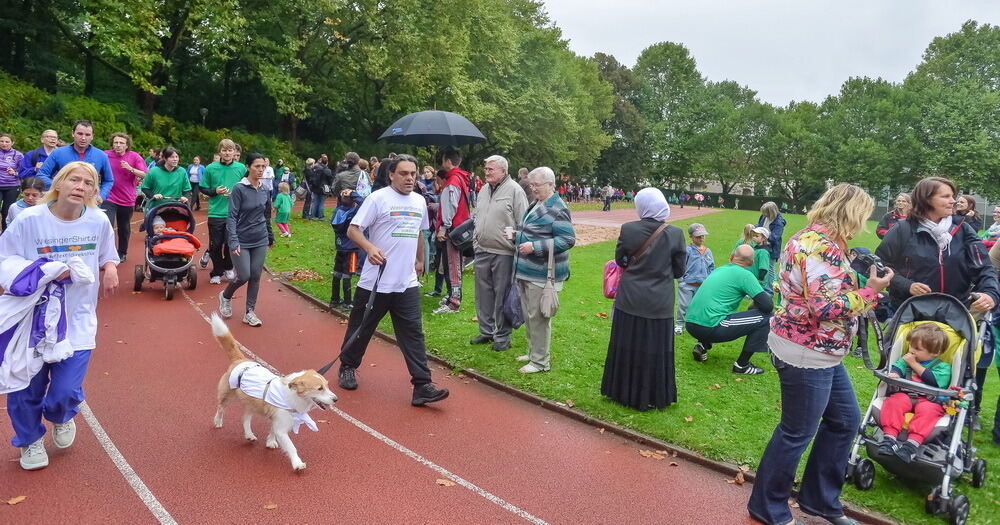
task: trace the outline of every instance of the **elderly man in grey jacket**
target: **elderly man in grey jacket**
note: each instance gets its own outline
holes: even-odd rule
[[[502,314],[503,300],[512,279],[515,249],[514,241],[515,233],[521,226],[527,207],[526,195],[521,186],[508,175],[508,162],[503,156],[495,155],[485,159],[484,172],[487,183],[480,192],[474,218],[475,280],[476,311],[479,324],[479,335],[469,342],[474,345],[492,343],[493,350],[500,351],[510,349],[511,327]]]

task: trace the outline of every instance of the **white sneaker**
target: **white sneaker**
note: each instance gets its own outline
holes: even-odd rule
[[[27,447],[22,447],[21,450],[20,464],[23,469],[28,470],[35,470],[43,468],[48,465],[48,458],[44,442],[44,436]]]
[[[232,318],[232,310],[231,299],[224,298],[224,291],[219,293],[219,311],[222,316],[227,319]]]
[[[522,362],[526,362],[530,360],[530,359],[529,355],[521,355],[516,358],[517,361]]]
[[[200,259],[199,264],[201,268],[207,268],[210,258],[210,253],[206,250],[203,254]]]
[[[254,311],[250,310],[245,315],[242,321],[247,324],[253,327],[258,327],[262,325],[262,321],[257,317]]]
[[[682,335],[684,329],[682,325],[675,325],[674,332],[677,335]]]
[[[451,314],[456,313],[460,310],[453,309],[447,304],[445,304],[436,309],[431,313],[436,314]]]
[[[233,270],[228,270],[224,272],[224,276],[226,280],[231,282],[235,280],[236,276],[236,272]]]
[[[53,424],[53,428],[52,433],[53,441],[57,448],[64,449],[69,447],[74,443],[76,432],[76,426],[74,420],[72,419],[63,423]]]
[[[212,284],[220,284],[222,283],[221,278],[221,276],[212,276],[210,279],[209,283]]]

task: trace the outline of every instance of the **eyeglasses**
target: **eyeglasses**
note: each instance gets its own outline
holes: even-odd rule
[[[545,182],[539,182],[541,183],[535,182],[529,182],[529,186],[533,188],[536,188],[548,185],[551,183]]]

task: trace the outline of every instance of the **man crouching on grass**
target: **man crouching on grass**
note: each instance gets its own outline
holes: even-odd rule
[[[445,399],[449,393],[447,389],[438,389],[431,381],[431,373],[428,366],[422,323],[418,275],[423,272],[423,245],[420,231],[429,228],[425,199],[413,191],[418,173],[416,159],[408,155],[400,155],[389,163],[390,186],[374,191],[364,202],[351,222],[347,236],[366,252],[369,264],[364,265],[345,335],[345,341],[359,329],[358,336],[349,346],[342,346],[339,385],[350,391],[357,388],[357,370],[377,326],[386,313],[390,313],[396,337],[411,377],[413,388],[412,405],[419,406]],[[367,319],[362,321],[371,292],[376,294],[372,310]],[[381,265],[386,267],[376,289],[376,279]],[[367,228],[368,238],[363,233]]]

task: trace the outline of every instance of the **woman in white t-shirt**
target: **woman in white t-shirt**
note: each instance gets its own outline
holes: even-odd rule
[[[39,205],[25,209],[0,238],[0,264],[6,257],[17,256],[32,261],[43,258],[63,263],[75,256],[80,257],[95,277],[104,271],[103,279],[89,283],[71,283],[66,285],[64,303],[68,319],[66,337],[72,346],[73,355],[62,361],[44,364],[25,389],[7,394],[7,408],[15,433],[12,444],[21,448],[20,465],[27,470],[34,470],[48,466],[48,456],[45,450],[43,417],[53,423],[53,441],[57,448],[66,448],[72,445],[76,432],[74,418],[84,397],[82,385],[92,349],[96,346],[97,319],[96,306],[99,288],[107,296],[115,291],[118,285],[117,265],[118,259],[112,227],[106,215],[97,207],[96,198],[99,188],[98,175],[93,166],[86,162],[71,162],[59,171]]]

